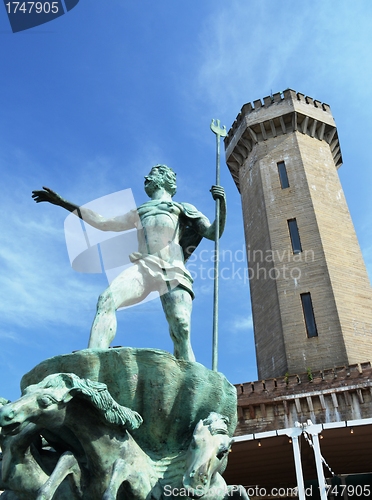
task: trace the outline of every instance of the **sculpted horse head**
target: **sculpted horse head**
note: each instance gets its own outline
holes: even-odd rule
[[[63,426],[68,403],[75,397],[81,397],[87,400],[96,408],[101,419],[109,423],[125,426],[128,430],[137,428],[141,425],[142,419],[138,413],[120,405],[112,398],[105,384],[83,379],[72,373],[51,374],[37,384],[28,386],[21,398],[0,408],[0,426],[4,435],[14,435],[18,433],[30,422],[37,423],[40,427],[53,428]]]
[[[221,476],[227,465],[227,458],[231,447],[232,441],[228,434],[228,418],[212,411],[206,419],[202,420],[196,425],[190,445],[187,454],[187,461],[186,471],[183,477],[183,484],[191,497],[201,497],[207,494],[211,488],[221,489],[227,489],[226,484]]]
[[[71,475],[75,487],[74,492],[70,491],[67,498],[72,500],[81,494],[80,481],[83,473],[85,480],[89,478],[87,498],[101,498],[109,480],[112,464],[108,458],[108,446],[112,443],[113,447],[118,447],[129,440],[127,430],[136,429],[142,424],[142,418],[138,413],[117,403],[110,394],[105,384],[91,381],[70,373],[51,374],[39,383],[26,388],[22,397],[15,402],[6,404],[0,408],[0,420],[1,434],[7,445],[8,466],[6,470],[6,483],[12,490],[26,493],[28,499],[36,498],[51,499],[56,490],[67,475]],[[30,446],[35,433],[41,432],[44,437],[46,431],[55,440],[62,439],[62,445],[69,450],[58,456],[58,460],[50,477],[44,471],[44,467],[30,459]],[[103,434],[106,446],[102,458],[89,455],[86,446],[91,443],[93,448],[98,445]],[[106,435],[117,435],[119,439],[106,439]],[[76,435],[72,427],[72,422],[76,426]],[[27,485],[23,477],[28,479]],[[22,473],[19,478],[18,470]],[[30,433],[31,438],[26,439]]]

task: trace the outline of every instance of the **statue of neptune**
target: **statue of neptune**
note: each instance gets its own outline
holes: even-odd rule
[[[192,278],[185,266],[186,261],[203,237],[211,240],[215,239],[215,222],[211,223],[208,219],[192,205],[185,203],[178,203],[172,200],[176,190],[176,174],[166,165],[155,165],[145,179],[144,189],[150,199],[135,210],[113,218],[106,218],[88,209],[69,202],[47,187],[31,192],[35,202],[48,202],[60,206],[73,213],[92,226],[103,231],[123,231],[138,228],[138,251],[131,254],[130,259],[134,265],[124,270],[99,297],[95,316],[91,330],[88,348],[108,348],[115,336],[117,327],[116,312],[118,308],[139,303],[152,291],[158,291],[174,345],[174,354],[176,358],[195,362],[195,358],[190,341],[190,319],[193,299]],[[224,190],[221,186],[212,186],[211,191],[213,198],[220,200],[220,236],[224,229],[226,217],[226,206]]]

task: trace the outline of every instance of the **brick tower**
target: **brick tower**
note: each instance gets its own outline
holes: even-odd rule
[[[336,127],[329,106],[289,89],[280,93],[244,105],[225,139],[226,159],[233,178],[241,194],[247,250],[258,370],[260,379],[280,376],[288,372],[292,374],[369,361],[372,356],[372,291],[337,171],[343,162]]]

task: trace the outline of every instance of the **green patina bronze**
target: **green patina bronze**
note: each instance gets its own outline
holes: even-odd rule
[[[193,296],[191,275],[185,267],[185,262],[203,237],[214,241],[217,235],[222,235],[226,218],[226,207],[224,189],[220,186],[212,186],[211,191],[214,199],[219,200],[220,209],[219,224],[209,222],[208,218],[190,204],[173,202],[172,198],[176,191],[176,174],[165,165],[156,165],[145,178],[145,190],[150,200],[131,212],[109,219],[88,209],[67,201],[48,188],[38,191],[33,191],[33,197],[36,202],[47,202],[58,205],[75,214],[93,227],[106,231],[123,231],[136,228],[138,237],[138,251],[129,256],[134,265],[123,271],[99,297],[96,315],[93,322],[88,348],[108,348],[115,336],[117,326],[115,313],[118,308],[141,302],[151,291],[158,291],[169,326],[170,334],[174,344],[174,355],[179,359],[194,361],[195,357],[190,343],[190,320]]]
[[[57,356],[41,363],[23,377],[21,384],[24,395],[18,400],[4,405],[0,411],[0,424],[2,428],[2,444],[7,463],[3,470],[3,486],[10,489],[17,499],[64,499],[105,500],[125,499],[138,500],[177,498],[180,492],[187,490],[190,494],[186,498],[197,496],[209,500],[221,500],[234,497],[222,477],[236,424],[236,390],[221,373],[210,370],[198,363],[179,360],[165,351],[145,349],[115,348],[111,349],[88,349],[67,355]],[[243,491],[235,498],[246,498]]]
[[[237,420],[236,412],[237,400],[236,390],[216,368],[212,371],[195,361],[190,342],[190,317],[193,294],[191,277],[185,268],[185,262],[202,238],[217,239],[224,229],[226,210],[224,191],[220,186],[212,186],[212,194],[221,210],[213,224],[193,206],[171,200],[176,188],[174,171],[162,165],[156,165],[145,179],[145,190],[151,199],[132,212],[110,219],[68,202],[48,188],[32,192],[36,202],[48,201],[72,212],[89,224],[103,230],[120,231],[136,227],[138,235],[138,250],[130,256],[133,266],[119,275],[99,298],[88,349],[45,360],[24,376],[21,382],[22,396],[13,403],[0,398],[0,443],[2,450],[0,489],[5,489],[2,500],[160,500],[184,498],[210,500],[249,499],[242,487],[227,486],[222,476],[225,469]],[[141,300],[154,289],[159,292],[174,344],[174,355],[157,349],[108,348],[116,332],[116,308]]]

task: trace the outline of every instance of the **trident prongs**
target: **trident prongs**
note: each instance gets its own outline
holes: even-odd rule
[[[223,129],[220,125],[220,120],[216,119],[212,119],[210,127],[213,133],[220,137],[224,137],[227,135],[226,126],[223,126]]]

